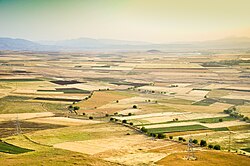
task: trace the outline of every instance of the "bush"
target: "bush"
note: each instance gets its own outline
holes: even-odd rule
[[[116,103],[119,103],[119,100],[117,100]]]
[[[132,122],[129,123],[132,127],[133,123]]]
[[[157,137],[157,134],[153,133],[148,134],[153,137]]]
[[[82,115],[86,115],[86,113],[82,113]]]
[[[111,117],[110,120],[111,121],[113,121],[115,119]]]
[[[115,119],[116,123],[118,120],[119,119]]]
[[[104,115],[107,117],[110,115],[108,114]]]
[[[182,138],[184,139],[181,141],[186,142],[186,139]]]
[[[183,140],[183,137],[178,137],[178,140],[181,141]]]
[[[220,117],[219,122],[223,122],[223,118],[222,120]]]
[[[162,139],[166,138],[166,135],[162,133],[158,133],[158,134],[157,138]]]
[[[122,120],[122,123],[127,123],[127,120]]]
[[[221,149],[220,145],[215,145],[213,148],[216,150],[220,150]]]
[[[93,119],[92,115],[91,117],[90,115],[89,119]]]
[[[209,150],[210,149],[213,149],[214,147],[214,146],[210,144],[211,145],[208,145]]]
[[[205,140],[201,140],[200,142],[200,146],[203,147],[207,146],[207,142]]]
[[[243,120],[244,121],[248,121],[250,119],[248,117],[244,117]]]
[[[135,105],[132,106],[134,107],[132,108],[137,109],[137,106]]]
[[[143,132],[147,132],[147,129],[144,127],[142,127],[141,130]]]
[[[169,136],[169,140],[170,138],[172,141],[173,137],[174,136]]]
[[[194,139],[192,142],[192,143],[197,144],[198,142],[198,140]]]
[[[128,113],[128,116],[131,116],[132,114],[133,113]]]

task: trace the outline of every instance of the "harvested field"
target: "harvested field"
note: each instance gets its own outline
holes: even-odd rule
[[[160,113],[148,114],[131,116],[127,117],[123,117],[119,118],[119,117],[116,119],[124,119],[128,120],[133,119],[139,119],[147,121],[150,123],[170,122],[177,118],[179,122],[180,121],[190,120],[201,119],[210,118],[221,117],[225,117],[229,115],[225,114],[218,114],[200,113],[182,112],[166,112],[164,113]]]
[[[1,114],[0,117],[0,121],[3,121],[16,120],[17,116],[19,120],[32,119],[32,118],[47,117],[53,116],[55,115],[51,112],[41,112],[39,113],[26,113],[10,114]]]
[[[162,159],[167,156],[167,154],[161,153],[133,153],[135,154],[130,154],[119,156],[112,157],[106,158],[105,159],[105,160],[110,161],[117,163],[128,165],[150,165]]]
[[[60,117],[50,117],[48,118],[39,118],[28,120],[29,122],[44,123],[60,125],[71,126],[80,125],[91,124],[100,123],[100,121],[92,120],[83,120],[70,118]]]
[[[187,157],[187,153],[183,152],[181,153],[177,153],[171,154],[156,163],[157,164],[165,166],[169,165],[169,163],[170,163],[176,166],[184,166],[182,165],[189,166],[202,166],[200,165],[212,166],[217,165],[219,162],[221,166],[229,166],[227,165],[233,166],[248,165],[249,161],[250,163],[250,158],[246,157],[247,156],[242,156],[226,152],[220,152],[211,150],[209,151],[196,151],[195,154],[197,156],[198,160],[196,161],[190,161],[183,159],[186,155]]]

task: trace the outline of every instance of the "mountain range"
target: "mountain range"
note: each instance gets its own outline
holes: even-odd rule
[[[157,44],[148,42],[130,41],[121,40],[105,39],[82,38],[66,40],[54,41],[31,41],[23,39],[9,38],[0,38],[0,50],[6,50],[29,51],[71,51],[94,50],[146,50],[150,49],[173,50],[196,49],[250,49],[250,38],[244,37],[229,37],[231,38],[226,38],[218,40],[214,40],[198,42],[190,42],[161,44]]]

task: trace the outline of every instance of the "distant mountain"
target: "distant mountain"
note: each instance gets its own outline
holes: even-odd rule
[[[21,39],[4,38],[0,38],[0,50],[33,50],[39,47],[41,47],[41,45],[37,43],[27,40]]]
[[[163,50],[176,51],[195,50],[206,49],[250,49],[250,38],[242,37],[233,37],[224,39],[198,42],[174,43],[166,44],[155,44],[146,42],[130,41],[117,40],[107,39],[103,39],[81,38],[68,40],[56,41],[45,41],[35,42],[23,39],[4,38],[0,38],[0,50],[19,50],[42,51],[72,51],[95,50],[149,50],[148,53],[158,53]]]

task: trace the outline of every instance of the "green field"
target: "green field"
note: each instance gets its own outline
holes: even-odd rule
[[[32,150],[23,148],[10,144],[7,143],[0,140],[0,152],[2,152],[12,154],[17,154],[29,152],[34,150]]]
[[[250,153],[250,148],[246,148],[244,149],[240,149],[242,150]]]
[[[188,131],[203,130],[210,129],[206,127],[201,125],[191,125],[189,126],[179,126],[169,127],[159,128],[147,129],[147,132],[152,133],[164,133],[177,132]]]

